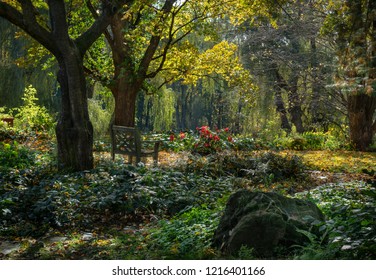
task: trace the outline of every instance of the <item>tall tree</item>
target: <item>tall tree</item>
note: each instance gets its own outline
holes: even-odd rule
[[[91,169],[93,165],[93,130],[88,113],[86,83],[84,74],[83,59],[86,52],[94,42],[104,31],[122,3],[131,1],[116,1],[102,0],[99,14],[96,20],[84,32],[74,39],[69,35],[69,25],[66,10],[66,4],[64,0],[51,0],[43,1],[21,0],[14,1],[8,0],[0,0],[0,16],[6,19],[23,30],[48,50],[57,60],[59,67],[57,77],[62,93],[62,105],[56,129],[59,167],[77,170]]]
[[[257,15],[270,16],[267,10],[272,6],[265,1],[256,0],[250,1],[220,0],[205,0],[201,1],[189,0],[182,1],[172,0],[136,1],[128,11],[121,15],[116,15],[111,22],[109,31],[104,33],[111,48],[113,63],[113,76],[105,78],[106,74],[97,67],[95,55],[87,65],[87,72],[94,78],[107,84],[113,93],[115,100],[115,123],[120,125],[131,126],[135,125],[136,98],[140,90],[151,91],[149,80],[159,77],[163,79],[161,85],[184,79],[184,83],[196,83],[199,77],[209,76],[215,73],[219,73],[234,84],[243,81],[246,92],[248,76],[235,56],[235,45],[224,42],[211,43],[205,50],[199,48],[201,41],[190,40],[193,33],[200,34],[203,41],[211,41],[215,36],[215,20],[227,16],[235,22],[243,22],[246,18]],[[90,1],[86,2],[95,17],[97,12],[91,6]]]
[[[338,85],[345,96],[347,96],[347,105],[350,133],[350,139],[354,145],[359,150],[366,150],[370,145],[376,132],[376,122],[375,118],[376,108],[376,2],[372,0],[354,0],[336,1],[329,1],[330,12],[325,25],[325,30],[331,34],[336,36],[337,50],[339,61],[337,77]]]
[[[265,91],[259,94],[270,95],[269,91],[274,93],[274,99],[276,108],[280,121],[281,128],[287,132],[291,131],[291,126],[295,126],[297,132],[303,132],[308,129],[319,129],[324,128],[324,124],[328,115],[332,115],[338,104],[329,104],[329,91],[326,87],[327,79],[324,74],[331,71],[328,65],[332,64],[333,53],[328,52],[328,39],[320,36],[320,29],[323,20],[312,1],[304,0],[300,1],[291,1],[283,6],[283,12],[277,20],[278,29],[273,27],[267,22],[246,30],[243,34],[242,50],[246,63],[252,74],[259,77],[266,77],[266,79],[259,79],[259,87]],[[265,117],[274,117],[269,114]],[[327,109],[330,105],[331,112]]]

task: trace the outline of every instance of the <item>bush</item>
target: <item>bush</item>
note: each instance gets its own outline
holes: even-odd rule
[[[297,198],[309,199],[316,203],[326,216],[328,221],[324,224],[319,229],[326,232],[329,240],[329,245],[319,242],[315,241],[307,248],[303,248],[307,251],[299,258],[322,258],[322,256],[332,259],[376,259],[376,190],[374,186],[366,184],[362,182],[356,182],[352,183],[344,183],[325,185],[310,191],[296,194]]]
[[[219,152],[225,149],[227,149],[233,146],[233,139],[229,132],[229,129],[227,128],[221,130],[217,130],[216,132],[211,131],[208,126],[203,126],[199,128],[196,128],[199,133],[199,136],[194,145],[191,152],[197,153],[203,155],[207,155],[213,153]]]
[[[38,99],[36,96],[36,90],[31,85],[25,89],[24,95],[22,98],[24,104],[20,107],[15,109],[16,112],[18,112],[15,117],[15,126],[21,129],[32,131],[50,131],[55,125],[54,119],[45,107],[37,105],[36,102]]]
[[[325,133],[321,132],[306,132],[301,135],[277,138],[273,141],[273,145],[277,148],[297,150],[336,150],[341,148],[345,146],[345,143],[337,138],[329,132]]]
[[[234,148],[234,142],[233,138],[230,133],[228,128],[218,130],[214,132],[207,126],[203,126],[196,129],[198,133],[197,137],[191,132],[180,132],[179,134],[171,133],[168,137],[168,141],[165,141],[165,147],[174,151],[189,151],[195,154],[206,155],[219,152],[227,149]]]
[[[168,135],[162,136],[165,149],[175,151],[173,152],[186,151],[191,150],[193,145],[196,140],[196,139],[192,132],[181,132],[177,134],[175,133],[171,133]]]
[[[151,244],[149,250],[155,254],[154,258],[159,258],[163,256],[168,259],[202,259],[213,258],[216,253],[211,247],[212,238],[219,223],[221,213],[222,205],[220,209],[211,210],[204,206],[200,207],[196,207],[168,221],[161,221],[158,228],[152,232],[148,238],[148,243]]]
[[[22,169],[31,166],[34,162],[35,154],[26,148],[18,144],[19,143],[15,141],[11,143],[0,143],[0,171],[11,169],[9,168]]]
[[[189,159],[187,163],[183,163],[179,168],[182,168],[183,172],[188,172],[200,175],[205,175],[214,178],[220,178],[226,176],[240,177],[250,179],[253,183],[260,184],[267,184],[292,178],[295,179],[303,178],[305,175],[306,166],[302,162],[301,158],[295,155],[290,155],[282,156],[275,153],[247,153],[237,154],[229,152],[223,152],[218,154],[214,154],[204,158],[200,156],[196,156],[192,155]]]

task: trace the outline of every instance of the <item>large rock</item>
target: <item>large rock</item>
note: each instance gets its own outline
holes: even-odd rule
[[[316,225],[325,221],[324,216],[314,203],[307,201],[285,197],[276,193],[254,192],[243,190],[232,195],[229,199],[226,206],[224,214],[216,231],[214,236],[213,245],[228,254],[234,254],[244,245],[253,248],[256,256],[263,257],[273,257],[276,247],[279,251],[282,249],[287,249],[294,245],[303,245],[309,241],[308,236],[300,231],[301,230],[320,234]]]

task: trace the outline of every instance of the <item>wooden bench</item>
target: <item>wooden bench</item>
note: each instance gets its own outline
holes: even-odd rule
[[[142,141],[140,132],[135,128],[113,125],[111,130],[112,148],[111,155],[112,153],[112,159],[115,160],[115,155],[117,154],[128,155],[128,160],[131,165],[133,161],[133,157],[135,157],[137,163],[141,162],[141,158],[146,157],[153,157],[154,164],[158,164],[158,156],[160,141]],[[154,144],[154,150],[147,150],[142,147],[144,143]]]

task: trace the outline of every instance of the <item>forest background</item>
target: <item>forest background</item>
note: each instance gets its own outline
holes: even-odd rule
[[[350,1],[343,3],[333,1],[293,1],[271,8],[267,1],[261,4],[256,1],[251,8],[256,11],[250,15],[239,14],[238,18],[220,14],[206,22],[202,15],[195,15],[200,24],[190,25],[193,17],[186,19],[189,30],[184,30],[175,46],[171,47],[163,70],[150,75],[139,85],[135,105],[135,115],[129,118],[143,131],[194,131],[198,126],[206,125],[214,129],[228,127],[233,133],[270,141],[286,136],[311,132],[328,133],[362,150],[369,149],[375,131],[374,118],[375,106],[373,85],[374,43],[374,31],[372,23],[373,7],[361,1]],[[38,104],[44,106],[54,115],[59,111],[61,93],[56,77],[57,67],[54,59],[45,52],[42,47],[4,19],[0,19],[1,76],[0,93],[1,106],[8,108],[20,107],[25,89],[31,85],[37,90]],[[97,138],[104,135],[107,131],[115,106],[109,83],[113,69],[110,46],[103,35],[89,51],[85,58],[85,67],[87,74],[89,109]],[[125,39],[131,41],[137,37],[137,44],[132,45],[132,51],[141,55],[147,45],[149,35],[142,36],[140,32],[149,24],[159,24],[145,20],[133,28]],[[362,133],[372,134],[366,139],[351,138],[355,133],[349,126],[354,111],[359,111],[363,105],[366,116],[351,126],[358,126]],[[78,11],[79,2],[69,1],[68,14],[72,23],[85,13],[90,23],[89,10]],[[353,95],[363,95],[362,90],[371,100],[352,101]],[[350,25],[350,20],[356,18],[358,12],[360,17],[365,19],[358,26]],[[361,126],[369,126],[370,133],[361,130]],[[190,7],[192,13],[198,13],[197,7]],[[77,24],[71,34],[83,27]],[[357,44],[355,34],[362,36]],[[357,2],[361,5],[356,11]],[[160,43],[159,49],[166,46]],[[370,108],[364,108],[366,102]],[[141,60],[134,56],[134,61]]]

